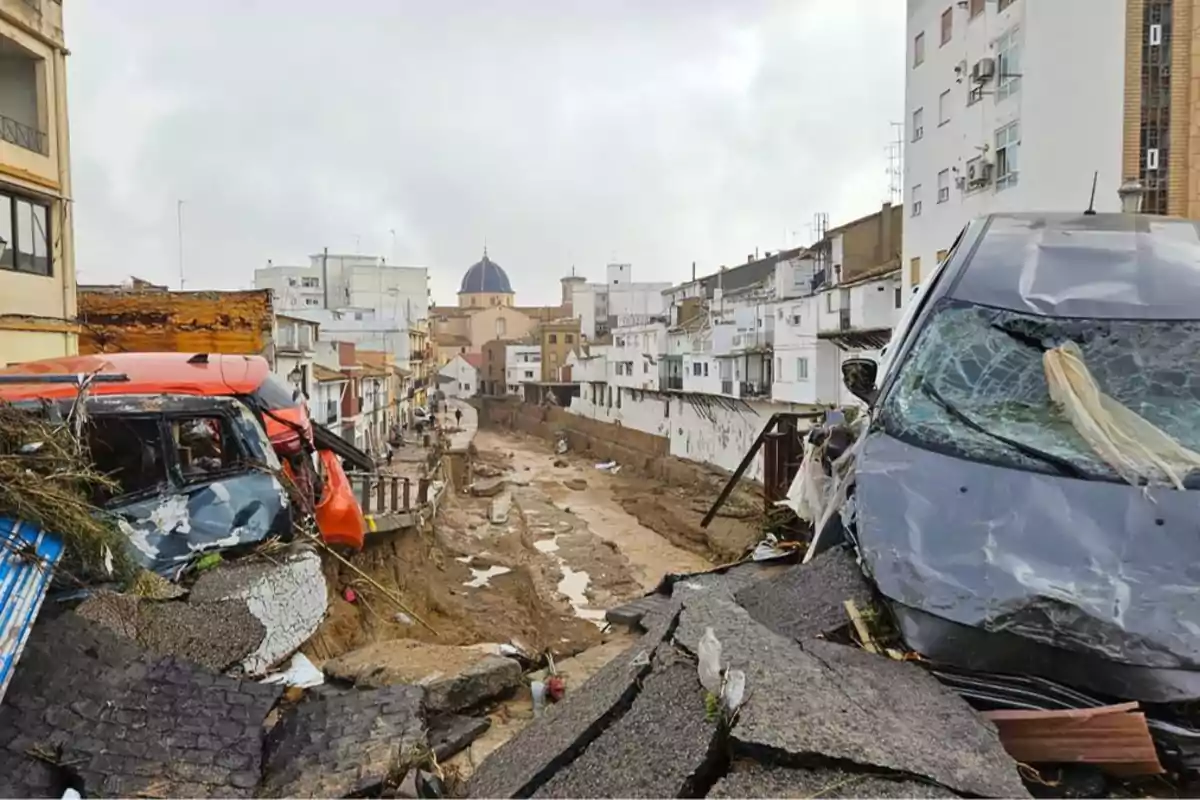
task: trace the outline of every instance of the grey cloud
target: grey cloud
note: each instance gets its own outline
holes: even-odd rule
[[[176,199],[184,198],[188,283],[223,288],[249,285],[253,269],[268,260],[295,261],[327,244],[333,251],[362,250],[392,256],[390,229],[396,230],[396,261],[430,266],[436,297],[448,303],[486,236],[491,254],[508,269],[522,303],[551,301],[571,264],[595,278],[612,256],[634,262],[635,278],[682,281],[694,259],[702,271],[783,245],[792,230],[804,238],[813,212],[828,211],[834,222],[871,211],[886,195],[884,150],[890,126],[903,116],[904,7],[893,0],[731,0],[427,2],[352,0],[337,5],[306,0],[208,0],[192,3],[145,0],[77,0],[67,5],[79,269],[86,281],[119,280],[129,274],[176,281]]]

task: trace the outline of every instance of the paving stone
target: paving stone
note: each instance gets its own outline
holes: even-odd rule
[[[734,594],[737,601],[754,619],[779,635],[795,639],[806,639],[830,634],[850,624],[844,604],[845,600],[853,600],[860,609],[868,608],[873,598],[872,590],[852,554],[843,547],[825,551],[808,564],[796,564],[780,574],[743,587]]]
[[[400,685],[371,691],[357,691],[303,702],[284,711],[275,727],[267,734],[260,795],[268,797],[342,797],[367,791],[381,784],[401,757],[427,742],[423,716],[423,691],[420,687]]]
[[[470,490],[472,495],[478,497],[493,497],[499,494],[505,487],[508,481],[503,477],[496,477],[477,480],[471,485]]]
[[[749,797],[847,799],[868,797],[873,798],[957,798],[956,794],[942,787],[899,777],[895,779],[864,773],[853,773],[831,768],[817,768],[811,769],[759,764],[754,762],[742,762],[733,766],[727,775],[716,783],[706,796],[712,798],[745,798]]]
[[[473,649],[425,643],[414,640],[401,639],[375,643],[343,655],[325,664],[324,671],[332,677],[352,682],[360,688],[376,688],[399,684],[422,685],[426,691],[425,707],[432,714],[462,711],[512,691],[522,684],[524,679],[520,664],[514,660]]]
[[[722,567],[711,571],[679,576],[669,576],[659,588],[663,591],[669,591],[671,597],[682,600],[697,592],[720,593],[731,597],[741,590],[767,578],[781,573],[787,566],[772,562],[759,562],[747,561],[727,567]]]
[[[675,639],[692,654],[706,627],[711,627],[722,644],[723,666],[745,670],[747,699],[730,734],[735,747],[749,754],[771,752],[793,758],[825,758],[920,776],[959,792],[990,797],[1028,797],[1014,761],[1004,751],[994,728],[920,667],[814,639],[801,644],[774,633],[752,620],[747,612],[727,597],[714,593],[697,593],[685,601]]]
[[[6,741],[0,749],[0,796],[62,796],[60,771],[30,766],[29,748],[51,748],[81,779],[85,796],[130,796],[154,784],[164,796],[250,797],[256,785],[244,786],[238,768],[217,762],[219,753],[240,753],[245,770],[257,776],[262,761],[262,723],[281,693],[280,687],[226,678],[173,656],[157,656],[70,612],[54,617],[45,614],[35,627],[0,709],[0,727]]]
[[[594,797],[692,797],[716,761],[717,724],[706,718],[705,693],[698,679],[696,665],[689,659],[674,655],[676,649],[665,647],[666,658],[656,658],[653,672],[643,680],[641,689],[629,710],[614,723],[575,760],[557,772],[532,796],[549,798]]]
[[[444,762],[467,747],[490,728],[491,720],[487,717],[473,717],[450,714],[430,720],[429,745],[439,762]]]
[[[637,684],[651,669],[650,658],[674,625],[677,609],[673,608],[671,613],[663,613],[656,617],[653,627],[633,645],[611,661],[579,687],[568,692],[562,701],[549,707],[546,712],[484,760],[469,781],[469,795],[475,797],[507,798],[529,796],[602,731],[615,715],[619,715],[632,700],[637,691]]]

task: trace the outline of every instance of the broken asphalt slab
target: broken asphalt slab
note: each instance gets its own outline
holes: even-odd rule
[[[511,692],[524,682],[520,664],[512,659],[485,653],[475,649],[425,643],[414,640],[401,639],[376,643],[350,652],[325,663],[324,670],[329,677],[350,682],[360,688],[374,688],[402,684],[419,685],[426,690],[425,705],[430,714],[462,711]]]
[[[679,610],[676,606],[669,612],[656,615],[654,626],[634,644],[612,660],[579,687],[568,692],[561,702],[548,707],[544,714],[485,759],[473,775],[469,784],[469,796],[503,798],[530,796],[570,762],[628,708],[638,690],[638,683],[651,670],[651,657],[673,628]]]
[[[470,488],[471,494],[476,497],[494,497],[500,494],[505,488],[508,480],[504,477],[494,477],[475,481]]]
[[[0,797],[61,796],[66,773],[82,783],[84,797],[133,796],[155,791],[155,796],[253,797],[261,772],[263,721],[281,694],[281,687],[223,677],[176,658],[156,656],[69,611],[51,619],[42,619],[35,627],[0,711]],[[30,753],[48,755],[63,767],[53,767]]]
[[[745,586],[736,591],[735,598],[753,619],[779,635],[798,640],[826,636],[851,624],[843,601],[852,600],[859,609],[868,609],[873,600],[873,592],[851,552],[839,547],[824,552],[808,564],[795,564],[781,573]]]
[[[506,491],[493,498],[489,506],[488,517],[490,523],[499,525],[507,522],[512,503],[512,494]]]
[[[487,717],[472,717],[450,714],[430,720],[428,733],[429,745],[439,763],[443,763],[448,759],[463,750],[491,728],[491,720]]]
[[[944,688],[919,666],[812,639],[801,644],[769,631],[722,592],[689,592],[675,635],[676,641],[693,655],[706,628],[711,628],[722,645],[723,665],[746,672],[746,699],[730,735],[735,752],[775,763],[806,763],[822,760],[914,775],[958,792],[986,797],[1028,797],[1015,761],[1005,753],[995,729],[955,693]]]
[[[532,796],[548,798],[597,797],[693,797],[709,783],[722,756],[718,747],[718,727],[716,721],[706,718],[705,694],[698,680],[696,665],[673,647],[663,646],[654,660],[654,670],[643,680],[641,689],[628,711],[609,727],[575,760],[558,771]]]
[[[854,773],[832,768],[795,768],[744,762],[733,766],[725,777],[719,780],[706,796],[712,798],[745,798],[750,797],[847,799],[868,797],[874,798],[957,798],[956,794],[942,787],[903,778],[896,779],[860,773]]]
[[[276,725],[266,736],[261,797],[341,797],[368,792],[380,786],[402,758],[427,744],[423,715],[423,688],[403,685],[371,691],[354,691],[324,698],[307,700],[284,711]]]

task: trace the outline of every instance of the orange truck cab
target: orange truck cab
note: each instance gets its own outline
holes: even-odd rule
[[[301,396],[272,372],[266,359],[258,356],[164,353],[112,353],[28,362],[0,369],[0,377],[8,376],[9,382],[0,383],[0,402],[54,401],[69,400],[76,396],[79,381],[86,383],[88,396],[176,395],[234,397],[249,407],[261,422],[272,446],[326,543],[360,550],[368,526],[341,463],[341,458],[369,470],[376,466],[367,454],[321,427],[313,425]],[[78,382],[10,382],[13,376],[80,376]],[[107,376],[101,380],[88,381],[88,376]]]

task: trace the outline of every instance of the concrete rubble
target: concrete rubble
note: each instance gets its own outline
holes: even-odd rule
[[[1015,761],[1005,753],[995,727],[919,666],[814,637],[846,626],[845,609],[837,620],[827,606],[855,597],[860,587],[850,580],[843,554],[831,554],[809,565],[788,567],[780,573],[755,564],[670,582],[666,599],[644,609],[639,626],[646,630],[641,640],[493,754],[474,772],[469,792],[476,797],[761,796],[810,796],[822,787],[848,780],[846,796],[870,795],[867,786],[885,796],[1028,797]],[[722,645],[722,665],[746,673],[746,700],[734,716],[713,718],[698,680],[695,659],[699,640],[710,628]],[[789,605],[812,592],[815,616],[808,622]]]

